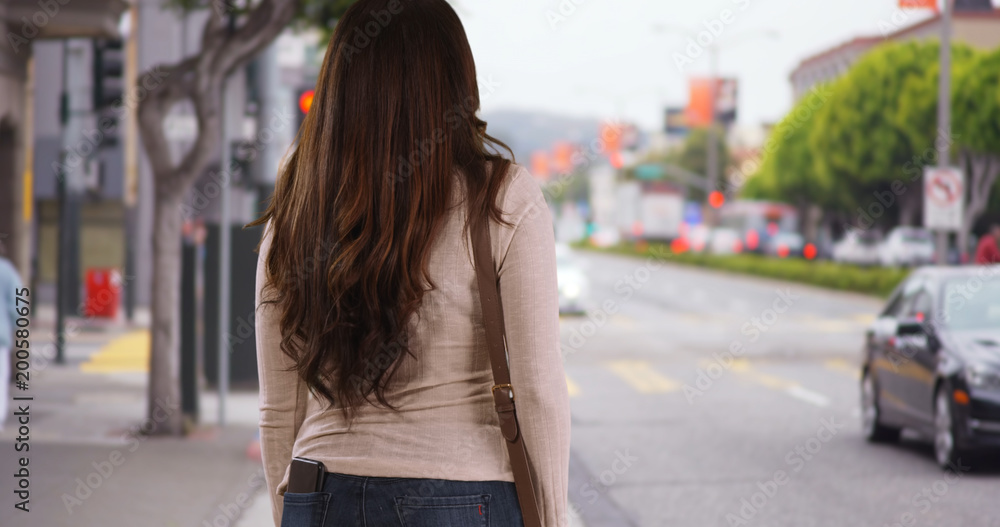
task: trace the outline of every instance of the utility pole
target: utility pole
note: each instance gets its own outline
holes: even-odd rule
[[[944,0],[941,15],[939,87],[938,100],[938,120],[939,136],[950,139],[951,133],[951,110],[950,106],[951,84],[951,49],[952,23],[952,5],[954,0]],[[947,264],[948,234],[946,230],[941,229],[936,232],[936,260],[939,265]],[[943,169],[950,166],[950,149],[946,147],[943,151],[938,153],[938,167]]]
[[[221,114],[222,142],[220,166],[221,173],[228,174],[221,189],[219,230],[219,324],[218,333],[219,337],[218,348],[218,421],[220,427],[225,426],[225,413],[226,397],[229,387],[229,346],[231,246],[231,228],[230,224],[231,192],[233,174],[231,168],[231,138],[229,122],[232,116],[229,88],[230,84],[228,77],[223,80],[223,92]]]
[[[718,53],[718,45],[714,42],[708,47],[710,63],[710,81],[709,90],[710,94],[711,114],[706,141],[706,173],[708,188],[706,194],[706,223],[711,226],[715,226],[717,216],[714,208],[710,202],[711,194],[718,188],[719,172],[719,156],[717,123]]]

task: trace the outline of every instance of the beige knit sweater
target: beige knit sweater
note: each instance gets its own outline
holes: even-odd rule
[[[256,338],[260,386],[260,428],[263,459],[276,527],[280,522],[288,466],[293,455],[322,461],[328,471],[367,476],[429,478],[471,481],[514,481],[491,395],[492,379],[469,236],[462,234],[466,215],[461,186],[456,184],[455,198],[430,253],[429,271],[436,288],[426,294],[411,327],[411,348],[416,358],[405,356],[386,394],[399,412],[367,406],[361,410],[349,432],[338,408],[326,410],[293,371],[287,371],[293,362],[279,349],[278,313],[273,304],[260,304],[265,262],[272,234],[268,223],[259,255],[256,283]],[[567,389],[559,345],[558,300],[552,219],[538,183],[521,167],[513,166],[496,199],[511,227],[491,222],[492,251],[503,303],[511,377],[516,393],[518,415],[536,484],[536,494],[545,526],[568,526],[568,466],[570,443],[570,415]]]

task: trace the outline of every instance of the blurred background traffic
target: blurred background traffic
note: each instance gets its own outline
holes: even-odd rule
[[[574,525],[937,525],[998,527],[995,503],[1000,442],[1000,270],[1000,140],[1000,3],[989,0],[850,0],[824,3],[777,0],[656,1],[516,0],[493,4],[455,0],[477,59],[482,117],[537,179],[549,203],[556,232],[562,343],[574,414],[570,496]],[[0,0],[6,42],[0,45],[0,239],[32,295],[32,512],[15,509],[16,495],[3,498],[0,523],[35,525],[269,526],[256,438],[257,390],[253,284],[260,229],[242,229],[266,207],[280,165],[309,109],[328,37],[351,0]],[[15,451],[5,445],[0,464],[16,471]],[[19,432],[9,417],[3,443],[15,442]],[[390,20],[374,15],[370,39]]]

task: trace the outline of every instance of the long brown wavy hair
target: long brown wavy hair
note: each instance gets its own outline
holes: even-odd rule
[[[299,132],[297,145],[279,174],[272,201],[261,217],[247,226],[271,223],[273,236],[266,262],[268,300],[280,306],[281,350],[295,360],[297,372],[310,388],[333,406],[338,404],[349,419],[363,403],[394,408],[386,396],[386,387],[408,349],[407,324],[421,304],[424,293],[434,287],[427,270],[429,250],[448,207],[456,173],[460,175],[470,220],[488,216],[503,223],[495,198],[512,161],[500,154],[502,148],[513,158],[508,146],[486,134],[486,123],[476,116],[480,103],[474,59],[461,21],[446,0],[360,0],[347,11],[335,28],[318,79],[313,102]]]

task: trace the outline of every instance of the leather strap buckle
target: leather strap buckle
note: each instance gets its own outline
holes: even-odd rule
[[[492,386],[492,392],[495,392],[498,388],[502,389],[506,388],[509,392],[510,400],[514,401],[515,397],[513,388],[511,384],[500,384]]]

